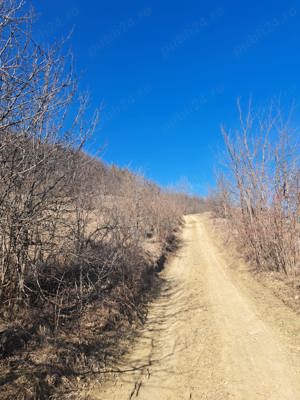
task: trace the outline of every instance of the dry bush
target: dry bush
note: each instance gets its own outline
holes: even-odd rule
[[[8,370],[2,381],[4,390],[1,398],[24,395],[24,390],[32,393],[32,398],[46,398],[67,372],[72,377],[75,366],[90,365],[90,352],[105,357],[103,332],[109,331],[122,332],[121,326],[145,315],[143,305],[155,277],[157,257],[172,247],[175,239],[174,231],[180,224],[183,213],[200,211],[202,203],[198,198],[164,191],[153,183],[127,170],[108,166],[84,153],[85,140],[91,135],[98,116],[84,123],[85,100],[80,101],[77,114],[73,115],[76,84],[73,76],[71,59],[65,55],[64,43],[56,44],[45,50],[35,43],[31,35],[32,12],[24,13],[23,1],[3,0],[0,5],[0,264],[0,350],[1,368]],[[151,257],[144,248],[147,241],[158,247],[158,255]],[[26,344],[29,352],[25,359],[22,350]],[[59,378],[52,380],[53,371],[59,372]],[[22,372],[22,367],[27,369],[26,378]],[[67,121],[72,120],[71,126],[67,126]]]
[[[227,175],[220,180],[217,202],[219,214],[228,218],[242,245],[246,255],[259,269],[272,270],[294,275],[299,273],[300,251],[299,244],[300,230],[300,188],[299,144],[296,139],[298,134],[290,127],[289,118],[284,118],[278,107],[272,104],[265,110],[259,113],[255,113],[250,104],[245,117],[239,104],[240,126],[233,135],[223,128],[223,135],[227,152]]]

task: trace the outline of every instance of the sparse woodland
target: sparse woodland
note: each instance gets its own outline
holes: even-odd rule
[[[240,121],[239,128],[234,131],[228,131],[223,127],[223,135],[226,147],[226,153],[224,159],[225,167],[219,178],[219,189],[210,200],[211,204],[218,216],[225,217],[233,235],[239,244],[247,260],[260,271],[273,271],[284,274],[294,280],[295,285],[300,271],[300,164],[299,131],[293,128],[291,115],[284,116],[277,103],[273,102],[266,109],[259,112],[255,111],[250,102],[248,109],[243,113],[242,108],[238,102]]]
[[[99,157],[91,157],[85,150],[98,123],[98,111],[91,116],[86,97],[79,95],[71,55],[64,40],[45,46],[36,43],[32,30],[34,14],[22,0],[2,0],[0,4],[0,399],[45,399],[76,398],[77,383],[100,371],[109,370],[120,355],[125,352],[126,340],[134,334],[134,329],[147,316],[147,303],[159,290],[160,280],[158,273],[168,256],[179,244],[177,236],[182,222],[182,216],[210,209],[224,221],[246,259],[260,271],[274,271],[292,278],[295,285],[299,285],[300,257],[300,162],[299,133],[293,126],[290,116],[285,117],[275,103],[259,113],[250,104],[245,113],[238,103],[240,125],[233,132],[223,128],[225,154],[217,191],[207,200],[174,191],[165,190],[129,169],[106,165]]]
[[[99,159],[91,157],[84,152],[85,143],[90,138],[97,123],[97,113],[91,120],[85,121],[86,100],[78,96],[72,66],[72,57],[66,54],[65,43],[57,43],[45,48],[36,43],[31,34],[32,15],[30,10],[24,11],[23,1],[5,0],[0,3],[0,316],[0,353],[1,365],[0,398],[40,399],[47,398],[62,385],[71,391],[72,377],[92,371],[118,354],[115,340],[126,335],[134,323],[145,316],[146,310],[144,305],[156,280],[156,270],[160,268],[167,252],[176,246],[176,232],[180,226],[183,213],[198,212],[202,205],[201,200],[182,194],[168,192],[128,170],[103,164]],[[63,381],[67,375],[71,381]]]

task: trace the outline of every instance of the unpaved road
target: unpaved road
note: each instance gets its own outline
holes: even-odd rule
[[[91,398],[105,400],[126,400],[130,399],[153,400],[201,399],[222,400],[226,399],[249,400],[263,399],[268,400],[300,400],[300,317],[295,314],[245,272],[233,272],[229,267],[225,249],[219,248],[208,217],[205,215],[187,216],[183,235],[183,245],[177,256],[172,259],[161,274],[166,283],[159,298],[152,304],[146,324],[129,355],[118,366],[122,372],[112,375],[106,384],[95,386],[91,394]]]

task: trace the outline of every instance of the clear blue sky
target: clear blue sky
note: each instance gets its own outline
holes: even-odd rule
[[[89,0],[63,0],[40,1],[34,0],[33,4],[40,15],[36,28],[45,42],[66,35],[74,26],[74,32],[70,40],[76,60],[77,70],[82,73],[81,88],[90,90],[92,108],[102,105],[101,122],[96,133],[96,141],[99,146],[107,144],[103,157],[106,161],[141,170],[150,178],[163,185],[175,184],[184,177],[189,180],[197,193],[205,193],[209,186],[213,186],[216,155],[221,147],[220,124],[234,125],[236,121],[236,100],[239,95],[246,100],[251,95],[258,105],[273,97],[281,96],[283,102],[288,102],[292,99],[298,100],[300,84],[300,1],[220,1],[118,0],[103,1]]]

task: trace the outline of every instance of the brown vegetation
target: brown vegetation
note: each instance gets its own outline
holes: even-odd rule
[[[83,152],[85,141],[92,133],[97,117],[84,124],[85,99],[80,101],[78,113],[72,116],[76,85],[72,75],[71,61],[64,57],[64,44],[55,45],[45,50],[35,43],[30,34],[31,14],[23,15],[23,1],[4,0],[0,6],[0,294],[0,357],[1,361],[0,398],[48,398],[53,391],[71,381],[74,376],[80,377],[107,362],[107,358],[117,356],[121,348],[115,346],[116,340],[127,335],[135,321],[144,317],[146,310],[144,304],[156,275],[156,269],[161,268],[165,255],[176,243],[176,235],[183,213],[197,211],[201,205],[200,199],[168,192],[128,170],[104,165],[100,160],[89,156]],[[66,113],[73,122],[66,128]]]
[[[219,178],[219,191],[210,199],[213,206],[218,215],[226,218],[231,227],[231,231],[240,244],[247,259],[261,271],[274,271],[288,275],[295,278],[300,272],[300,176],[298,131],[291,129],[290,118],[285,118],[276,105],[272,104],[261,113],[255,113],[250,105],[244,117],[239,103],[240,127],[234,135],[223,129],[223,134],[227,152],[225,174]]]

